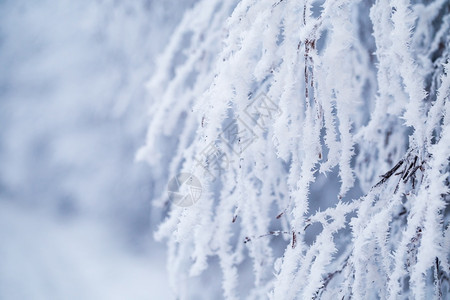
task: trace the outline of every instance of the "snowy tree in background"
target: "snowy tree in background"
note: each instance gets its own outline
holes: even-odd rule
[[[168,266],[172,288],[178,298],[208,299],[221,294],[226,298],[273,299],[378,299],[424,299],[449,297],[450,237],[449,187],[450,129],[450,3],[446,0],[425,1],[385,0],[369,1],[203,0],[187,12],[172,37],[148,86],[152,98],[147,142],[137,155],[151,165],[161,191],[155,205],[168,208],[168,215],[155,234],[156,238],[167,241],[169,255]],[[199,201],[186,209],[168,201],[165,186],[178,173],[187,173],[199,178],[203,189]],[[204,283],[221,280],[221,289]]]

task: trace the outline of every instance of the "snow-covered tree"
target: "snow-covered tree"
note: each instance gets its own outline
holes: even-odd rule
[[[247,298],[252,299],[351,299],[424,299],[449,297],[450,249],[449,175],[450,143],[450,5],[449,1],[367,0],[294,0],[203,0],[187,11],[159,61],[159,66],[147,86],[151,95],[150,120],[147,142],[136,156],[151,165],[160,197],[154,204],[168,209],[168,215],[155,234],[156,238],[167,241],[170,279],[176,297],[201,299],[222,294],[227,299]],[[168,200],[166,183],[178,173],[191,174],[202,182],[201,198],[192,206],[181,208]],[[222,290],[213,282],[221,282]]]

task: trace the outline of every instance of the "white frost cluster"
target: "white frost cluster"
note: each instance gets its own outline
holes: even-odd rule
[[[201,199],[192,207],[182,208],[169,204],[165,192],[154,204],[171,207],[168,215],[155,234],[156,238],[167,241],[169,254],[168,265],[172,287],[178,299],[210,297],[206,292],[223,294],[226,299],[248,298],[253,299],[378,299],[424,299],[449,297],[450,219],[449,207],[450,109],[450,3],[446,0],[424,1],[392,0],[360,1],[341,0],[325,1],[300,0],[203,0],[187,12],[160,60],[159,67],[148,85],[152,100],[147,142],[137,155],[154,167],[155,176],[166,182],[179,172],[191,173],[200,179],[203,189]],[[189,279],[212,275],[222,282],[222,290],[193,291]],[[325,190],[326,206],[312,212],[316,200],[311,190],[314,184]],[[333,179],[338,175],[341,185],[333,190]],[[220,158],[219,167],[212,164]]]

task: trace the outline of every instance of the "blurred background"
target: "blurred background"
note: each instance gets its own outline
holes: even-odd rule
[[[163,50],[184,11],[193,5],[194,0],[179,1],[127,0],[58,1],[4,0],[0,2],[0,299],[164,299],[170,297],[166,279],[164,245],[152,241],[152,232],[163,216],[150,205],[153,194],[162,192],[152,190],[151,171],[146,164],[135,162],[135,153],[144,142],[148,121],[145,83],[150,77],[159,53]]]

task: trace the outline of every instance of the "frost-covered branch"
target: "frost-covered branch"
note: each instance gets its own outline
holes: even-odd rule
[[[450,130],[449,126],[450,62],[450,4],[443,0],[429,1],[384,0],[370,1],[259,1],[255,0],[227,1],[210,0],[198,2],[185,16],[163,56],[159,68],[148,85],[152,100],[147,143],[137,155],[152,165],[159,180],[167,181],[178,173],[189,173],[201,180],[202,194],[195,204],[186,208],[171,205],[169,214],[156,233],[156,238],[167,240],[172,287],[178,297],[194,297],[186,278],[207,275],[216,263],[222,271],[222,292],[226,299],[247,298],[300,299],[340,297],[338,299],[449,297],[449,186]],[[246,294],[239,285],[251,277],[253,288]],[[325,204],[317,205],[319,189],[325,192]],[[169,203],[163,194],[157,204]]]

